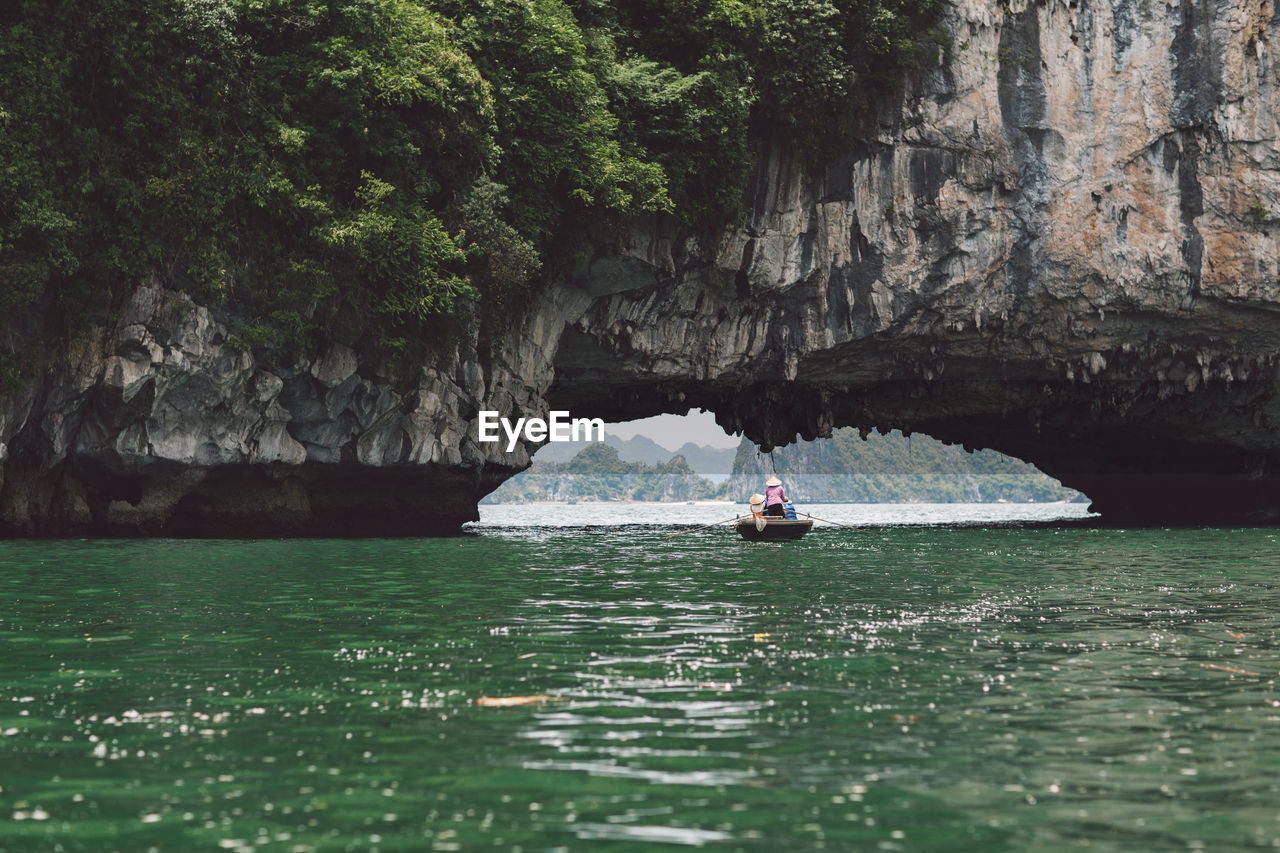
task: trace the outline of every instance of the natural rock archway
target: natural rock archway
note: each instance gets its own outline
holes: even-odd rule
[[[931,71],[876,137],[819,169],[804,169],[777,143],[762,157],[754,180],[750,224],[711,249],[650,229],[633,234],[620,253],[585,268],[576,285],[590,305],[569,319],[549,397],[553,404],[626,418],[695,404],[715,410],[722,425],[764,443],[821,435],[836,426],[897,427],[1021,457],[1090,496],[1108,521],[1280,521],[1280,291],[1276,209],[1280,209],[1280,137],[1272,5],[1236,2],[1166,6],[1012,3],[999,15],[988,4],[958,3],[951,11],[957,54]]]
[[[529,463],[529,448],[477,443],[477,413],[486,408],[514,418],[566,407],[576,415],[623,419],[702,406],[761,444],[820,435],[837,426],[894,427],[1016,455],[1091,496],[1107,522],[1274,522],[1280,520],[1280,200],[1280,23],[1269,0],[1143,4],[956,0],[945,12],[956,43],[951,56],[929,66],[844,154],[819,164],[798,161],[782,139],[762,143],[747,195],[748,221],[708,241],[657,222],[636,222],[625,236],[597,236],[597,251],[496,338],[470,329],[408,385],[377,361],[361,329],[340,328],[317,359],[265,365],[230,345],[226,321],[155,282],[139,289],[112,326],[40,356],[35,380],[0,401],[0,529],[11,534],[120,533],[314,534],[447,532],[476,515],[476,501]]]

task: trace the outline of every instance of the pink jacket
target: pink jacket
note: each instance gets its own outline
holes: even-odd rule
[[[782,486],[768,486],[765,490],[766,506],[771,506],[775,504],[785,503],[787,501],[784,490]]]

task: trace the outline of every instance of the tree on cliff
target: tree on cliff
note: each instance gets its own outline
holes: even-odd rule
[[[74,330],[137,282],[154,277],[242,315],[246,343],[297,348],[349,308],[373,319],[389,343],[477,296],[494,313],[517,308],[539,274],[554,274],[588,226],[636,212],[668,212],[689,225],[714,228],[738,215],[751,130],[782,122],[817,137],[835,106],[846,107],[943,39],[927,28],[936,0],[249,0],[15,0],[0,7],[0,311],[11,317],[33,308],[57,330]]]

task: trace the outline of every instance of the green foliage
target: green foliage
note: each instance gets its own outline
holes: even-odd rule
[[[1245,215],[1246,220],[1255,227],[1261,227],[1270,223],[1272,219],[1272,213],[1268,207],[1260,200],[1254,199],[1246,210]]]
[[[776,122],[788,127],[792,141],[812,146],[822,141],[825,133],[841,130],[841,117],[873,103],[876,98],[899,88],[904,71],[949,47],[950,37],[936,26],[941,0],[638,0],[614,0],[607,18],[617,28],[619,43],[635,53],[686,72],[712,71],[736,78],[742,90],[721,101],[720,114],[729,119],[744,102],[751,110],[753,123]]]
[[[625,151],[617,137],[618,118],[612,113],[586,38],[569,8],[559,0],[445,0],[440,7],[455,20],[459,40],[469,49],[479,69],[493,86],[497,124],[501,129],[502,156],[496,172],[497,180],[508,187],[513,201],[513,223],[518,232],[539,241],[549,238],[567,206],[617,211],[670,209],[662,169]]]
[[[509,202],[506,187],[482,176],[465,191],[450,210],[450,218],[464,224],[463,234],[468,242],[468,251],[478,259],[476,272],[490,306],[499,310],[516,301],[528,281],[541,268],[541,258],[533,241],[523,236],[508,220]]]
[[[0,393],[9,393],[25,390],[27,382],[27,376],[30,370],[30,365],[24,362],[18,354],[0,349]]]
[[[606,81],[614,108],[622,120],[629,145],[660,162],[669,182],[671,202],[683,223],[713,228],[732,221],[741,211],[742,184],[748,157],[749,96],[728,64],[686,75],[669,65],[642,58],[629,58],[612,66]]]
[[[327,3],[298,0],[102,0],[87,15],[80,3],[26,0],[2,21],[0,95],[9,126],[0,141],[0,277],[5,307],[17,310],[55,294],[60,301],[103,304],[110,295],[154,273],[178,282],[209,303],[231,302],[296,332],[307,325],[318,303],[336,296],[396,323],[411,323],[475,294],[463,275],[467,255],[436,213],[452,191],[468,184],[491,156],[492,102],[488,85],[448,36],[443,18],[408,0],[359,0]]]
[[[831,110],[848,110],[938,41],[927,27],[938,0],[138,0],[13,0],[0,9],[0,309],[9,314],[41,306],[68,328],[105,309],[113,297],[152,277],[245,315],[242,343],[286,349],[307,347],[336,311],[354,309],[378,319],[387,345],[402,345],[435,318],[479,297],[494,314],[512,310],[584,230],[639,212],[672,213],[689,225],[715,229],[739,215],[752,128],[782,121],[814,138],[831,126]]]

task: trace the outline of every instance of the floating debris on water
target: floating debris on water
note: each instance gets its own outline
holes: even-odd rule
[[[1241,668],[1207,663],[1201,664],[1205,668],[1228,672],[1230,673],[1254,676],[1258,676],[1262,673]]]
[[[482,707],[509,707],[540,704],[550,701],[552,697],[548,695],[531,695],[528,696],[492,697],[482,696],[475,700],[476,705]]]

